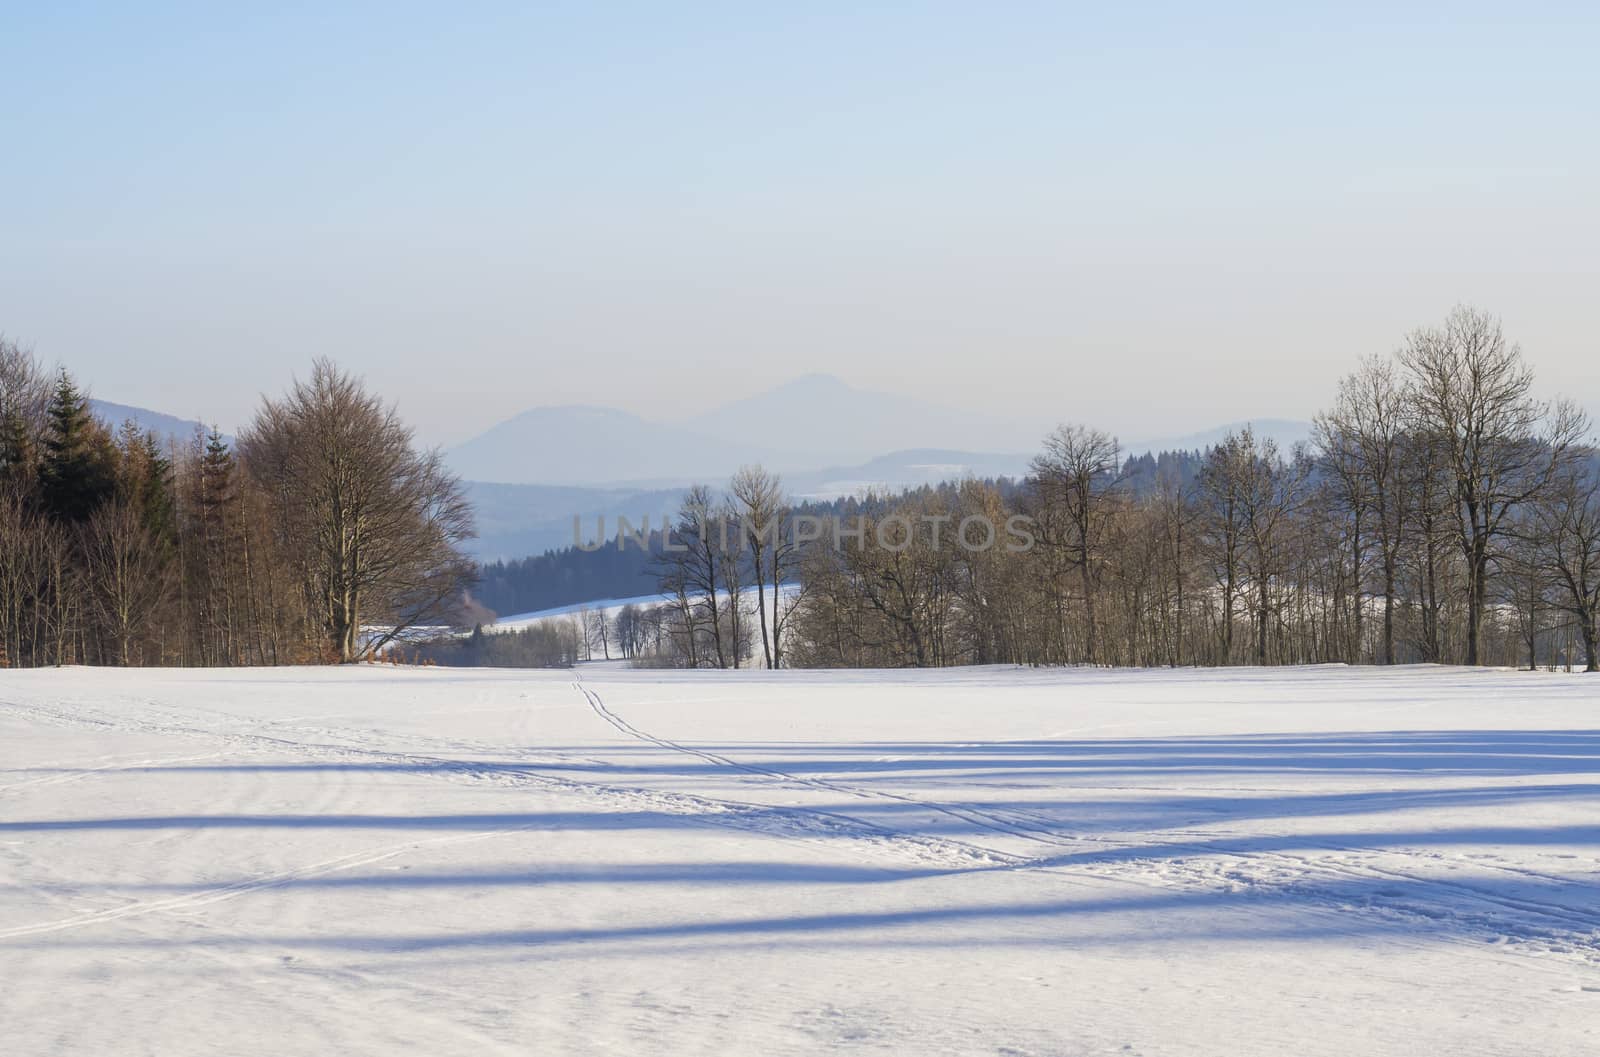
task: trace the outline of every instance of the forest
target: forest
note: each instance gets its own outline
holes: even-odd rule
[[[463,554],[474,520],[460,483],[381,399],[327,360],[261,407],[232,447],[216,430],[180,446],[96,420],[69,372],[46,373],[28,350],[0,342],[0,664],[227,665],[345,662],[370,658],[401,644],[445,664],[565,665],[596,656],[678,667],[932,667],[983,663],[1129,666],[1440,663],[1600,668],[1600,471],[1586,413],[1568,401],[1540,399],[1528,359],[1490,314],[1461,306],[1440,324],[1410,333],[1394,353],[1360,359],[1316,418],[1312,441],[1287,451],[1243,428],[1205,452],[1126,456],[1109,432],[1066,423],[1046,437],[1024,480],[969,480],[907,492],[794,503],[777,474],[749,465],[720,489],[700,484],[685,492],[668,547],[659,529],[638,546],[596,545],[476,568]],[[485,634],[496,614],[655,591],[661,602],[584,610],[558,627]],[[1035,546],[970,550],[924,527],[1027,517]],[[854,541],[802,540],[796,522],[824,514],[860,526]],[[891,523],[897,545],[880,545]]]
[[[84,394],[68,371],[45,372],[31,352],[12,342],[0,342],[0,665],[262,665],[351,661],[373,656],[408,635],[461,620],[461,601],[475,570],[460,547],[472,534],[472,512],[436,453],[420,450],[394,410],[329,361],[320,361],[280,399],[266,399],[233,448],[217,430],[178,445],[126,424],[116,430],[92,416]]]
[[[1439,325],[1413,331],[1394,354],[1368,356],[1341,382],[1306,444],[1286,452],[1244,428],[1204,453],[1125,458],[1112,435],[1086,425],[1063,425],[1046,438],[1024,482],[970,481],[895,497],[867,497],[857,507],[866,527],[864,545],[793,545],[794,533],[764,530],[797,516],[776,475],[750,466],[720,491],[700,486],[687,493],[675,530],[685,549],[652,558],[662,603],[581,614],[571,639],[583,654],[636,657],[642,663],[687,666],[917,667],[992,663],[1131,666],[1432,663],[1600,668],[1600,472],[1586,414],[1570,402],[1539,399],[1531,366],[1494,317],[1461,306]],[[892,548],[874,544],[875,526],[890,521],[952,525],[974,515],[998,524],[1017,512],[1034,519],[1038,545],[1021,554],[997,548],[975,553],[918,530]]]

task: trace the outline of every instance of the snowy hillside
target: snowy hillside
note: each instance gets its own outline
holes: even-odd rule
[[[1594,730],[1600,683],[1584,677],[1455,670],[1020,671],[704,673],[458,671],[357,668],[242,671],[72,669],[0,672],[0,1015],[6,1054],[807,1054],[838,1051],[902,1054],[1575,1055],[1600,1053],[1600,735]]]
[[[570,604],[537,611],[500,617],[491,625],[486,626],[485,630],[491,632],[502,632],[522,630],[548,620],[577,615],[590,610],[601,612],[613,619],[624,606],[631,605],[643,607],[659,605],[668,601],[668,596],[658,593],[622,598],[602,599]],[[725,592],[718,595],[723,598],[727,597]]]
[[[554,607],[542,610],[500,617],[492,624],[484,627],[484,631],[495,633],[522,630],[549,620],[574,616],[589,611],[600,612],[613,621],[623,608],[630,605],[643,608],[665,605],[672,603],[672,595],[653,593],[621,598],[599,599]],[[769,587],[759,592],[754,586],[741,591],[742,608],[753,613],[758,607],[759,598],[766,597],[769,616],[777,598]],[[782,598],[792,599],[801,587],[796,583],[784,583],[781,588]],[[726,590],[717,592],[718,601],[725,606],[731,595]]]

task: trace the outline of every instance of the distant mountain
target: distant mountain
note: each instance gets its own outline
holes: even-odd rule
[[[91,398],[89,402],[91,412],[115,430],[128,421],[133,421],[141,430],[154,433],[163,440],[170,439],[186,444],[195,436],[196,431],[209,432],[210,427],[195,420],[185,419],[144,408]],[[233,438],[227,437],[230,444]]]
[[[506,483],[662,486],[726,477],[741,465],[758,462],[781,472],[807,472],[832,464],[864,463],[888,451],[900,452],[918,447],[979,452],[1026,450],[1037,444],[1043,431],[996,418],[893,395],[854,388],[832,376],[813,373],[768,391],[694,415],[680,424],[653,422],[621,410],[579,406],[533,408],[497,425],[448,453],[452,467],[468,479]]]
[[[464,486],[477,515],[478,536],[468,547],[478,560],[518,559],[569,546],[574,542],[573,518],[578,518],[584,539],[594,536],[598,518],[604,517],[606,536],[614,536],[619,514],[637,528],[645,516],[657,528],[677,509],[685,490],[682,484],[667,487],[536,485],[467,481]],[[868,492],[892,492],[972,477],[1022,476],[1030,459],[1023,455],[997,455],[937,449],[921,449],[891,453],[861,464],[782,473],[786,493],[799,500],[825,500]],[[726,484],[727,474],[702,476],[701,481],[718,488]]]
[[[944,449],[915,449],[895,452],[856,465],[832,467],[818,471],[783,474],[783,482],[791,495],[804,499],[829,499],[871,491],[889,493],[973,478],[1021,477],[1026,474],[1031,456],[1019,454],[992,454]]]
[[[1249,426],[1258,438],[1271,438],[1286,455],[1294,444],[1310,440],[1313,425],[1307,421],[1262,418],[1231,423],[1195,433],[1124,444],[1124,454],[1132,455],[1164,451],[1203,451],[1217,445],[1230,433],[1235,433]]]
[[[722,405],[688,419],[689,428],[731,444],[754,447],[762,444],[808,454],[814,466],[820,461],[863,461],[883,452],[923,447],[985,451],[1004,451],[1034,446],[1042,435],[1042,430],[969,410],[948,407],[898,395],[855,388],[835,376],[811,373],[757,395]]]
[[[574,542],[573,518],[578,518],[585,540],[594,536],[598,517],[605,517],[606,536],[614,536],[619,514],[636,527],[647,516],[653,529],[663,524],[662,518],[676,509],[682,497],[682,489],[581,488],[577,487],[507,484],[467,481],[464,489],[476,513],[478,536],[466,548],[481,561],[518,559],[571,546]]]
[[[622,482],[671,483],[725,476],[744,462],[770,462],[777,453],[769,447],[742,448],[680,426],[652,423],[630,413],[614,409],[580,406],[533,408],[499,424],[447,453],[452,468],[471,480],[519,484],[574,485],[610,485]]]

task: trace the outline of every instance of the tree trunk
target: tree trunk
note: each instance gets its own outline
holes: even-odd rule
[[[1086,633],[1085,660],[1091,667],[1097,663],[1096,641],[1097,637],[1095,601],[1090,568],[1086,552],[1081,557],[1080,574],[1085,603]]]
[[[1385,565],[1383,644],[1383,664],[1392,666],[1395,662],[1394,655],[1394,613],[1396,589],[1395,584],[1396,577],[1393,558],[1385,558]]]
[[[1266,578],[1262,576],[1258,590],[1259,620],[1257,639],[1257,664],[1264,667],[1267,663],[1268,619],[1269,613],[1269,587]]]

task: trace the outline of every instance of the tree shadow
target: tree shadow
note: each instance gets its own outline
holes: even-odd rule
[[[327,772],[420,775],[522,775],[699,781],[711,775],[770,783],[792,780],[842,799],[805,805],[807,810],[844,813],[891,827],[950,802],[1030,815],[1068,831],[1159,828],[1180,824],[1519,806],[1600,797],[1600,730],[1457,730],[1013,741],[993,743],[923,742],[813,743],[685,743],[717,760],[651,746],[560,746],[532,758],[378,760],[156,765],[117,773],[295,775]],[[175,826],[315,826],[440,828],[511,825],[628,827],[658,825],[671,813],[621,812],[525,815],[399,816],[367,815],[271,815],[21,821],[0,821],[0,829],[161,828]],[[917,822],[918,831],[951,836],[983,833],[987,827],[948,814]],[[1385,786],[1344,791],[1318,787],[1369,778]],[[14,774],[51,775],[65,769],[15,769]],[[574,755],[609,752],[609,760],[573,759]]]
[[[1176,943],[1340,941],[1394,935],[1411,939],[1478,940],[1531,945],[1538,951],[1600,958],[1600,925],[1595,909],[1549,912],[1406,878],[1333,878],[1246,890],[1178,889],[1014,902],[983,901],[884,909],[723,916],[714,902],[693,904],[678,920],[594,926],[544,925],[487,929],[352,931],[263,936],[206,931],[182,937],[64,938],[22,942],[99,949],[207,947],[305,948],[365,953],[430,954],[453,951],[534,950],[549,954],[572,948],[586,957],[636,956],[657,947],[675,954],[755,943],[767,948],[927,947],[951,951],[989,947],[1094,948]],[[428,877],[418,886],[478,884],[473,874]],[[405,886],[410,882],[350,877],[343,886],[354,888]],[[626,875],[634,868],[597,867],[597,876]],[[693,868],[681,880],[692,883]]]

